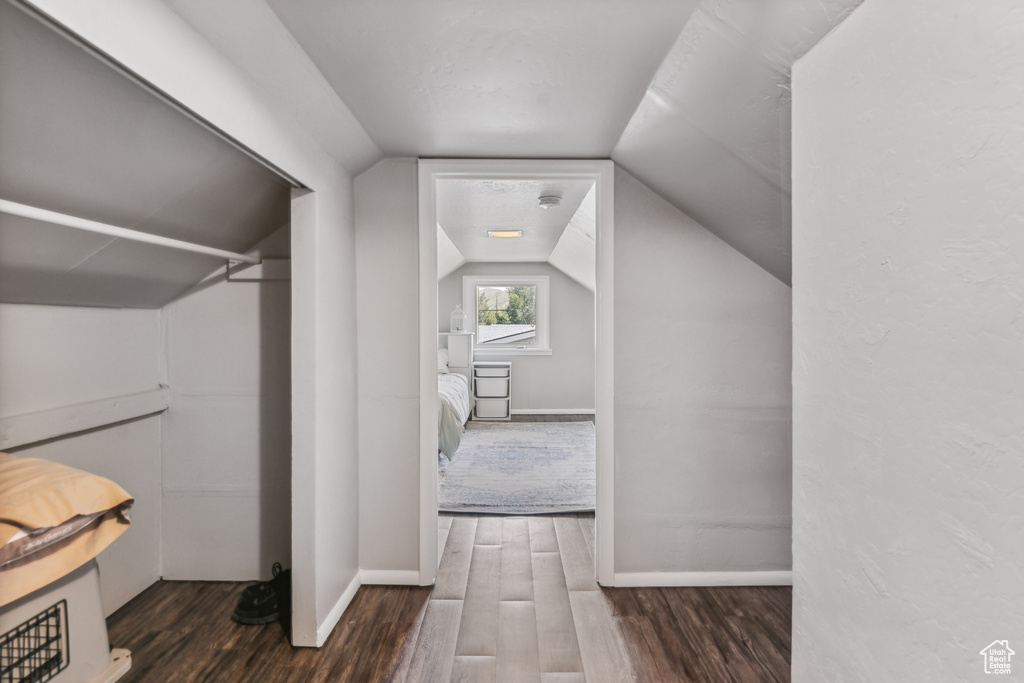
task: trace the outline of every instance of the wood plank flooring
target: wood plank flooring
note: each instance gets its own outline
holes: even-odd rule
[[[648,681],[718,682],[789,681],[791,589],[777,587],[601,589],[593,579],[593,515],[518,518],[443,515],[440,524],[444,550],[435,588],[362,586],[325,645],[319,649],[291,648],[282,625],[242,626],[229,621],[241,584],[214,582],[157,582],[107,620],[111,644],[132,650],[133,668],[122,681],[388,681],[414,683],[465,681],[474,683],[531,681],[545,683]]]

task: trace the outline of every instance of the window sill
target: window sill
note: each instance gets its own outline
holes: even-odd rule
[[[474,357],[491,358],[509,356],[551,356],[553,351],[549,348],[516,348],[512,347],[499,349],[491,347],[487,348],[476,347],[474,350]]]

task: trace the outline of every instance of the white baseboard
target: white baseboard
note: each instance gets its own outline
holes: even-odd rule
[[[793,586],[792,571],[716,571],[712,572],[659,572],[615,573],[615,587],[700,587],[723,586]]]
[[[591,408],[587,409],[512,409],[510,414],[531,415],[573,415],[577,414],[586,415],[592,415],[596,413],[595,409]]]
[[[345,610],[351,602],[361,584],[361,572],[357,572],[355,576],[345,590],[322,624],[317,628],[316,643],[316,647],[321,647],[325,642],[341,618]]]
[[[360,578],[363,585],[385,585],[404,586],[408,585],[415,586],[419,585],[419,581],[420,575],[418,570],[374,570],[362,569],[360,572]]]

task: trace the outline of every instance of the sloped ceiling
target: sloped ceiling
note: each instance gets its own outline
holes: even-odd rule
[[[414,0],[268,0],[273,9],[386,156],[528,158],[608,158],[657,69],[698,3],[694,0]]]
[[[549,263],[591,291],[596,291],[596,205],[595,186],[591,186],[587,194],[563,231],[558,243],[548,258]]]
[[[593,184],[590,180],[488,180],[444,179],[436,183],[437,219],[454,245],[468,262],[518,262],[547,261],[566,228]],[[520,230],[523,235],[518,238],[489,238],[487,230]],[[538,201],[540,196],[559,196],[562,202],[557,207],[541,208]]]
[[[583,0],[482,0],[390,1],[268,0],[270,5],[383,152],[389,156],[453,157],[610,158],[785,283],[790,281],[790,71],[792,63],[845,18],[862,0]]]
[[[860,4],[861,0],[500,0],[345,0],[165,0],[260,88],[293,106],[293,116],[346,168],[356,174],[381,156],[496,158],[610,158],[785,283],[790,280],[789,75],[792,63]],[[237,251],[246,249],[287,221],[287,186],[243,154],[4,2],[0,5],[0,198]],[[165,304],[219,265],[210,257],[181,255],[97,237],[65,236],[56,228],[0,216],[0,301],[34,302],[45,282],[54,289],[42,303],[153,307]]]
[[[707,0],[699,6],[667,55],[613,152],[611,157],[652,189],[788,285],[791,275],[790,77],[792,64],[846,17],[862,0]]]
[[[438,226],[438,280],[442,279],[466,262],[549,262],[591,290],[595,290],[595,240],[594,184],[591,180],[554,178],[546,180],[498,179],[442,179],[435,185]],[[486,233],[490,230],[522,231],[519,238],[492,238]],[[538,199],[543,196],[560,198],[559,206],[542,208]]]
[[[289,186],[257,162],[94,57],[7,2],[0,2],[0,179],[1,199],[236,252],[247,249],[289,221]],[[151,308],[164,306],[224,263],[217,258],[116,239],[0,214],[0,302]]]
[[[225,56],[243,71],[252,82],[275,98],[279,107],[290,114],[299,126],[309,132],[329,154],[354,176],[364,171],[382,158],[381,152],[362,126],[268,5],[259,0],[164,0],[166,4],[190,24]]]

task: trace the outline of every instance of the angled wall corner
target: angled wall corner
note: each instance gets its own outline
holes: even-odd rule
[[[633,585],[698,585],[710,575],[732,575],[736,581],[785,582],[791,567],[791,450],[790,323],[790,289],[620,168],[616,174],[616,459],[616,569]]]

